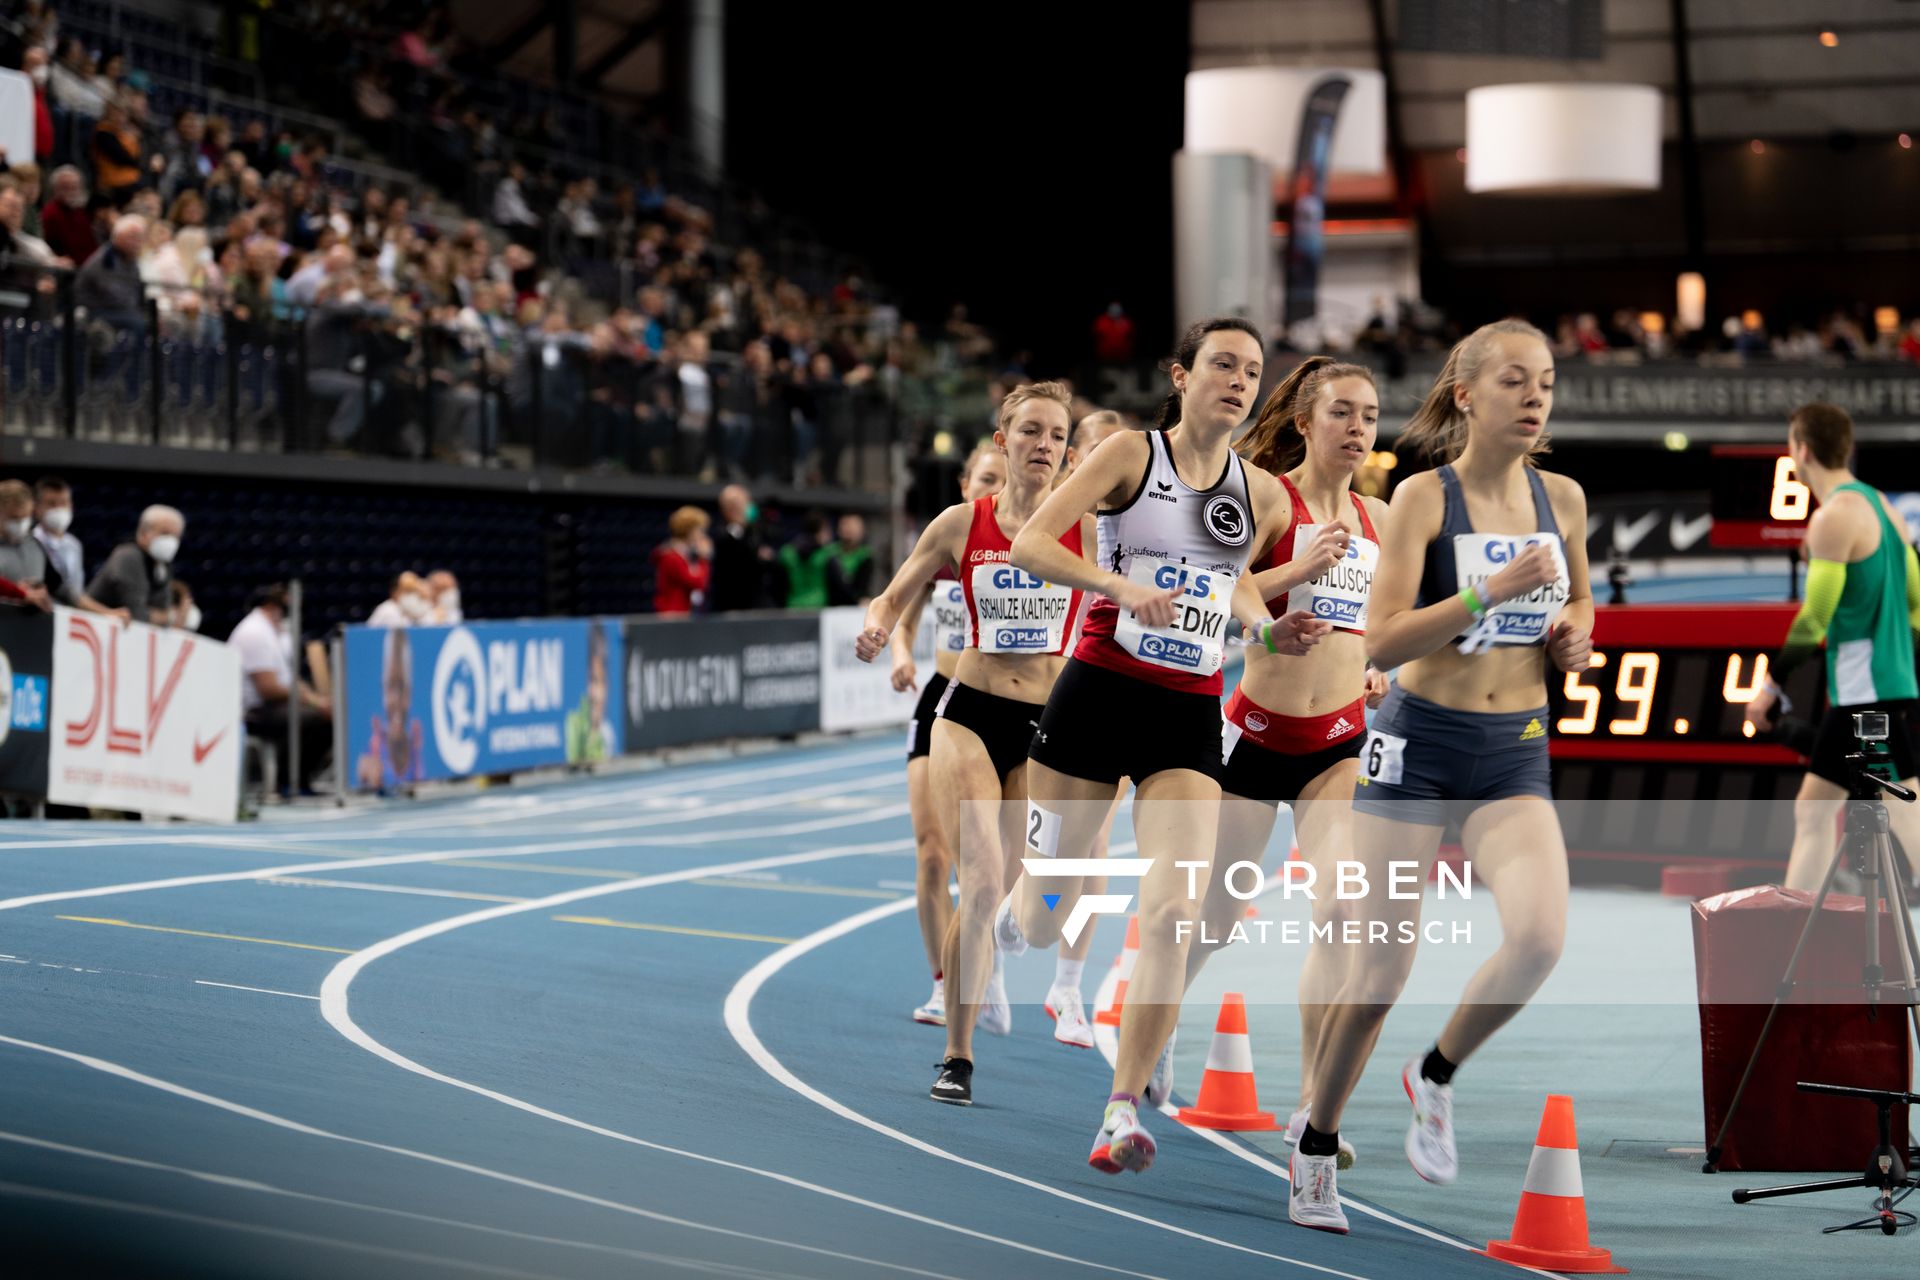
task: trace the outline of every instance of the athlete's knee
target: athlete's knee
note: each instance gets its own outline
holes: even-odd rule
[[[1150,907],[1142,907],[1138,917],[1142,941],[1150,936],[1185,949],[1200,932],[1195,923],[1198,917],[1198,904],[1182,899],[1157,903]]]
[[[1542,979],[1554,969],[1564,949],[1564,929],[1556,922],[1544,922],[1514,930],[1503,939],[1502,948],[1514,969],[1523,974]]]
[[[963,919],[972,922],[990,920],[1005,895],[996,883],[986,882],[963,884],[959,895],[958,910]]]
[[[1363,1007],[1390,1008],[1399,998],[1411,973],[1414,956],[1414,947],[1395,943],[1384,947],[1368,947],[1350,958],[1350,968],[1341,992],[1341,1002]]]
[[[917,873],[924,879],[937,879],[943,882],[952,869],[952,853],[943,837],[930,836],[920,839],[916,844]]]

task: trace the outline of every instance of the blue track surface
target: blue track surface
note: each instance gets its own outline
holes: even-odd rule
[[[0,1231],[27,1274],[125,1273],[248,1277],[472,1275],[605,1276],[1450,1276],[1512,1272],[1411,1221],[1354,1212],[1351,1238],[1324,1237],[1286,1222],[1286,1184],[1233,1140],[1210,1142],[1157,1119],[1161,1159],[1145,1177],[1105,1178],[1083,1164],[1109,1081],[1100,1057],[1055,1045],[1037,1006],[1016,1005],[1014,1036],[982,1043],[976,1107],[949,1109],[926,1100],[941,1035],[905,1017],[927,987],[910,897],[912,849],[897,745],[873,739],[616,778],[232,829],[10,823],[0,856]]]

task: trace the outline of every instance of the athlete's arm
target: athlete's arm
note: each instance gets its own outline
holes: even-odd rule
[[[1369,660],[1379,669],[1388,670],[1433,653],[1470,626],[1477,616],[1466,604],[1467,590],[1424,607],[1414,608],[1428,544],[1439,535],[1444,516],[1444,498],[1437,474],[1428,472],[1410,478],[1397,491],[1391,505],[1392,518],[1373,583],[1366,644]],[[1536,543],[1472,590],[1484,612],[1507,600],[1522,596],[1554,581],[1558,571],[1550,550]]]
[[[1913,545],[1909,544],[1906,549],[1906,583],[1910,622],[1914,631],[1920,632],[1920,558]]]
[[[1852,557],[1857,533],[1850,502],[1830,502],[1822,505],[1809,521],[1805,541],[1808,558],[1805,598],[1789,629],[1787,639],[1772,665],[1776,684],[1813,656],[1823,645],[1844,589],[1847,564]]]
[[[1331,630],[1331,622],[1315,619],[1304,610],[1298,610],[1274,620],[1266,605],[1267,593],[1263,592],[1254,575],[1242,573],[1237,580],[1230,605],[1248,635],[1269,652],[1302,656]],[[1257,547],[1258,558],[1266,558],[1290,521],[1291,507],[1283,486],[1266,473],[1248,469],[1249,498],[1254,506],[1256,527],[1265,527],[1270,533]]]
[[[915,599],[943,566],[956,566],[972,516],[972,504],[962,503],[947,508],[926,527],[912,552],[884,591],[869,602],[861,635],[856,640],[856,653],[862,662],[871,662],[888,643],[889,635],[909,601]]]
[[[1152,445],[1144,433],[1126,433],[1103,442],[1071,476],[1050,494],[1012,541],[1011,564],[1046,581],[1104,594],[1151,626],[1167,626],[1173,619],[1173,605],[1183,588],[1160,590],[1133,583],[1117,572],[1075,555],[1059,542],[1061,534],[1103,504],[1120,505],[1132,497],[1147,468]]]
[[[1548,656],[1563,673],[1587,670],[1591,653],[1591,637],[1594,615],[1585,532],[1587,528],[1587,506],[1583,488],[1568,476],[1549,475],[1544,478],[1548,487],[1550,502],[1556,498],[1557,521],[1561,529],[1578,531],[1575,537],[1562,537],[1568,569],[1569,594],[1552,629],[1547,645]]]
[[[1410,477],[1397,488],[1390,507],[1391,519],[1380,532],[1381,552],[1369,595],[1366,651],[1373,667],[1386,671],[1437,649],[1472,623],[1472,614],[1457,597],[1418,609],[1414,608],[1428,544],[1438,535],[1444,518],[1444,499],[1438,478],[1431,471]]]
[[[1345,555],[1352,534],[1346,525],[1336,521],[1320,527],[1300,557],[1250,576],[1263,599],[1272,599],[1322,575]],[[1283,509],[1283,530],[1290,512]]]
[[[931,598],[933,586],[931,581],[924,585],[905,610],[889,641],[892,659],[891,682],[896,692],[917,690],[917,667],[912,652],[924,611]]]

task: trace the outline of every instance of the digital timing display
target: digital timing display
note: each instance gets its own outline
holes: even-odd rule
[[[1552,733],[1563,737],[1600,736],[1737,744],[1755,737],[1745,719],[1745,708],[1768,680],[1771,652],[1713,648],[1687,649],[1595,650],[1588,671],[1563,675],[1552,699]],[[1818,696],[1818,666],[1812,664],[1794,673],[1787,690],[1797,710]]]
[[[1771,664],[1796,609],[1795,605],[1758,603],[1742,605],[1668,605],[1603,607],[1596,609],[1593,656],[1586,672],[1556,673],[1549,682],[1553,754],[1558,758],[1790,763],[1798,758],[1763,732],[1753,732],[1745,722],[1745,709],[1772,673]],[[1817,718],[1824,689],[1819,662],[1803,664],[1784,685],[1797,719]]]
[[[1711,525],[1710,544],[1717,547],[1796,547],[1803,540],[1805,527],[1814,505],[1810,488],[1802,482],[1783,446],[1716,445],[1712,449]]]

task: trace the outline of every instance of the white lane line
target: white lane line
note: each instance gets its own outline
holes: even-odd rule
[[[207,980],[195,980],[195,985],[230,989],[315,1001],[319,1000],[318,996],[233,984],[224,983]]]
[[[1350,1272],[1251,1247],[1108,1204],[958,1154],[884,1124],[850,1108],[801,1080],[767,1049],[750,1024],[751,1001],[764,984],[788,964],[827,943],[881,919],[914,908],[914,900],[906,899],[857,913],[774,952],[744,974],[729,993],[724,1004],[724,1019],[730,1033],[746,1054],[772,1078],[804,1098],[849,1121],[935,1157],[1077,1205],[1193,1240],[1323,1274],[1354,1280],[1366,1280]],[[355,957],[348,957],[341,965],[351,964]]]
[[[812,758],[780,764],[726,771],[725,765],[711,776],[692,779],[657,778],[639,785],[583,796],[575,796],[506,811],[491,809],[460,816],[429,813],[406,815],[373,829],[397,834],[462,826],[493,825],[642,802],[649,796],[686,794],[690,791],[718,790],[766,781],[897,760],[900,753],[893,748],[844,754],[832,753],[824,759]],[[332,834],[317,834],[315,838],[338,838]],[[352,834],[360,838],[368,833],[355,830]]]
[[[534,1273],[476,1262],[357,1242],[105,1198],[0,1181],[0,1196],[13,1196],[107,1210],[253,1235],[309,1246],[319,1246],[400,1261],[415,1265],[533,1280],[561,1280],[546,1273]]]
[[[389,893],[406,895],[506,903],[524,901],[521,897],[442,889],[437,889],[366,882],[298,877],[264,877],[256,883],[278,886],[312,887]]]
[[[321,1138],[407,1158],[506,1184],[668,1225],[682,1227],[724,1237],[766,1244],[815,1255],[938,1280],[954,1280],[932,1271],[686,1219],[435,1154],[329,1131],[152,1076],[123,1065],[80,1053],[0,1034],[0,1044],[47,1054],[167,1094],[305,1136]]]
[[[505,815],[495,810],[464,816],[436,813],[416,813],[368,829],[301,831],[294,821],[263,823],[256,841],[277,840],[288,842],[383,839],[391,831],[396,837],[418,832],[473,825],[492,825],[556,813],[636,802],[657,794],[685,795],[707,793],[780,778],[815,775],[840,768],[896,759],[900,753],[891,748],[755,768],[737,769],[691,780],[670,781],[660,778],[647,785],[559,801]],[[21,840],[0,839],[0,855],[16,850],[185,845],[252,847],[250,840],[229,835],[231,828],[220,827],[197,833],[132,834],[105,836],[90,834],[64,838]],[[76,829],[93,831],[99,824],[73,824]]]
[[[301,863],[220,873],[210,873],[28,895],[0,900],[0,911],[51,903],[208,884],[238,882],[290,876],[447,861],[469,856],[521,857],[594,848],[623,848],[653,844],[679,845],[685,838],[668,835],[653,839],[646,837],[606,837],[590,840],[571,840],[485,849],[460,849],[384,855],[341,861]],[[836,816],[815,824],[787,824],[813,830],[829,825],[841,827],[861,825],[877,820],[875,812],[870,811]],[[707,835],[733,839],[750,840],[784,832],[783,827],[746,827]],[[815,788],[805,787],[772,794],[768,799],[783,802],[797,802],[814,793]]]
[[[1236,1141],[1221,1132],[1182,1125],[1189,1132],[1292,1185],[1289,1166],[1273,1159],[1249,1142]],[[1350,1209],[1441,1244],[1474,1253],[1483,1252],[1469,1242],[1400,1217],[1377,1207],[1342,1195],[1339,1202]],[[1117,1029],[1096,1023],[1094,1033],[1097,1049],[1111,1067],[1117,1055]],[[1110,966],[1096,993],[1093,1008],[1102,1008],[1109,1002],[1119,977],[1118,965]],[[1157,1109],[1178,1124],[1177,1108],[1171,1098]],[[1515,1263],[1510,1265],[1555,1280],[1561,1280],[1556,1274]]]
[[[531,911],[545,911],[574,902],[659,885],[828,860],[875,849],[855,846],[756,859],[659,874],[568,891],[525,903],[503,905],[437,921],[375,943],[343,959],[326,975],[321,992],[322,1016],[347,1040],[401,1069],[551,1121],[623,1143],[762,1178],[916,1223],[1041,1257],[1123,1275],[1145,1277],[1149,1274],[1107,1266],[847,1193],[797,1177],[659,1143],[576,1118],[429,1068],[391,1049],[361,1028],[350,1015],[348,991],[355,977],[370,963],[414,944],[465,927]],[[910,837],[879,846],[888,849],[912,849],[915,842]],[[910,898],[886,907],[887,912],[914,905]]]
[[[740,1274],[735,1268],[687,1257],[659,1254],[616,1246],[538,1234],[308,1193],[242,1178],[0,1131],[0,1141],[150,1172],[164,1173],[235,1190],[505,1238],[723,1274]]]

